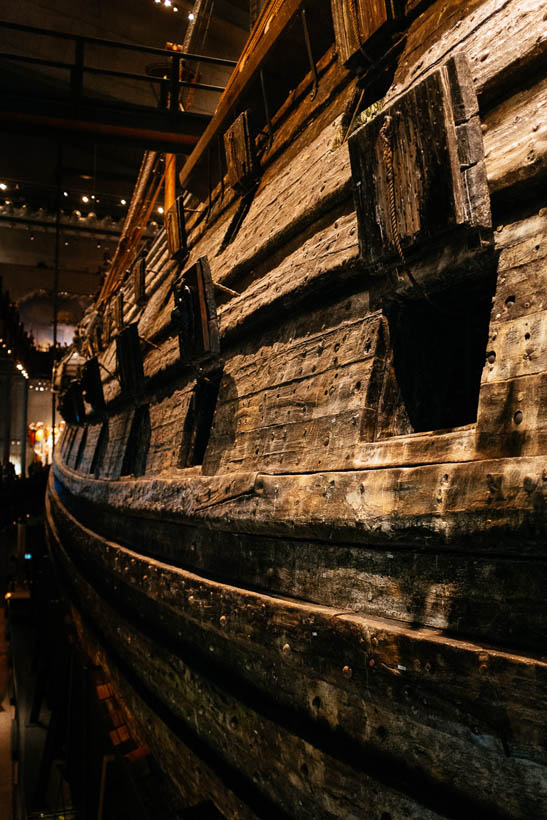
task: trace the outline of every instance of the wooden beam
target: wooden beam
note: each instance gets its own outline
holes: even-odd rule
[[[213,119],[201,137],[195,149],[186,162],[179,176],[182,187],[191,190],[194,178],[194,172],[204,158],[208,148],[227,125],[234,113],[236,105],[242,94],[256,79],[257,73],[265,63],[290,23],[294,20],[306,0],[285,0],[281,3],[277,2],[268,5],[258,20],[246,46],[219,102]]]

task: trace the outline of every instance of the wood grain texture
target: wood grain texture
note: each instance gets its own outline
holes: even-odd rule
[[[160,700],[164,708],[172,712],[179,727],[195,737],[197,742],[216,762],[225,779],[236,774],[241,786],[246,786],[246,795],[252,804],[262,805],[261,816],[270,816],[277,809],[277,816],[312,818],[319,812],[325,816],[348,817],[348,811],[380,811],[385,808],[412,818],[433,820],[442,816],[381,783],[312,745],[226,692],[218,685],[130,624],[92,590],[57,543],[57,551],[67,575],[71,574],[73,588],[114,653],[147,690]]]
[[[345,732],[350,738],[416,765],[414,777],[426,770],[446,788],[449,783],[470,783],[466,778],[484,778],[481,798],[491,813],[494,806],[508,817],[540,816],[544,784],[539,717],[536,705],[541,702],[545,669],[541,662],[450,638],[432,630],[410,630],[395,622],[361,617],[296,601],[283,600],[211,582],[103,541],[97,550],[97,538],[65,517],[63,526],[70,525],[74,557],[86,564],[88,578],[94,563],[111,600],[124,601],[125,607],[161,621],[162,629],[173,635],[179,647],[205,653],[212,663],[230,666],[266,694],[275,680],[276,703],[301,710],[320,725]],[[407,715],[404,732],[397,724],[401,708]],[[513,798],[516,777],[524,785]],[[440,751],[445,748],[449,736],[449,756]],[[148,597],[154,602],[152,609],[144,603]],[[407,733],[409,719],[413,725],[412,734]]]
[[[366,48],[367,42],[388,20],[388,10],[385,0],[355,0],[351,3],[346,0],[331,0],[331,6],[336,42],[341,61],[346,63],[362,49]]]
[[[547,631],[547,615],[543,593],[546,567],[544,560],[530,560],[538,551],[525,544],[497,543],[495,551],[469,543],[459,543],[448,547],[434,540],[414,548],[402,543],[393,543],[383,550],[364,544],[352,545],[313,540],[297,540],[213,530],[188,523],[183,526],[165,518],[137,517],[129,510],[114,511],[69,494],[59,485],[65,502],[80,523],[109,540],[121,539],[138,552],[224,582],[348,610],[360,614],[391,618],[417,626],[422,625],[449,630],[453,636],[472,637],[513,648],[543,650]]]
[[[471,63],[473,80],[477,94],[492,97],[501,90],[514,74],[529,64],[533,66],[536,59],[545,52],[545,24],[542,7],[533,0],[473,0],[464,4],[456,0],[448,0],[441,6],[437,3],[430,4],[412,23],[407,31],[403,50],[398,62],[393,84],[387,95],[389,100],[404,92],[411,84],[457,51],[463,51]]]
[[[376,265],[386,257],[400,256],[430,243],[432,239],[461,225],[488,228],[491,223],[486,174],[483,161],[482,140],[468,64],[460,54],[448,64],[430,74],[394,103],[386,105],[374,119],[357,130],[349,139],[356,208],[359,222],[361,255],[365,264]]]
[[[547,80],[543,80],[512,96],[501,105],[490,112],[484,119],[483,124],[485,132],[484,140],[490,187],[491,192],[522,185],[537,178],[537,184],[544,180],[547,167]]]

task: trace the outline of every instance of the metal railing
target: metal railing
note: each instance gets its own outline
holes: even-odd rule
[[[64,69],[70,73],[69,85],[71,102],[75,105],[84,100],[84,74],[160,84],[160,107],[168,110],[174,114],[178,111],[180,89],[184,87],[219,93],[223,91],[225,87],[180,79],[181,62],[203,63],[216,66],[235,67],[236,61],[210,56],[181,52],[84,35],[79,35],[0,20],[0,30],[5,29],[72,42],[74,43],[74,58],[72,62],[57,61],[9,52],[0,52],[0,58],[55,69]],[[169,64],[168,76],[157,76],[95,67],[85,64],[86,46],[101,47],[114,50],[121,50],[166,58]]]

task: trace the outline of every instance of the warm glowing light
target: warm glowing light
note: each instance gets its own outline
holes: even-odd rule
[[[22,365],[19,363],[17,363],[16,366],[17,369],[21,371],[23,370],[23,365]]]
[[[191,11],[188,15],[188,19],[191,21],[193,21],[195,18],[195,16]]]
[[[120,201],[122,205],[126,205],[127,204],[125,199],[121,199]]]
[[[67,191],[64,191],[63,194],[64,197],[68,197],[68,195],[69,195]]]
[[[85,195],[81,196],[82,202],[87,203],[89,202],[89,197]]]
[[[164,208],[160,206],[157,209],[157,211],[159,214],[163,214],[164,212]]]
[[[164,4],[166,7],[170,7],[172,5],[171,0],[164,0]]]
[[[7,184],[2,182],[1,184],[0,182],[0,190],[4,191],[7,190]]]

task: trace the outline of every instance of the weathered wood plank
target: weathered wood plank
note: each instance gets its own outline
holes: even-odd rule
[[[73,436],[70,441],[67,456],[65,460],[68,466],[74,468],[75,466],[78,454],[84,433],[84,427],[76,427]]]
[[[490,191],[494,192],[531,182],[534,176],[543,181],[547,170],[547,80],[543,80],[530,88],[516,94],[486,115],[483,121],[485,154],[487,163]]]
[[[212,434],[204,464],[204,472],[226,471],[230,469],[309,470],[326,463],[343,465],[352,457],[354,445],[362,439],[373,438],[381,427],[381,401],[389,348],[387,324],[380,313],[373,313],[363,320],[348,320],[344,305],[307,314],[305,322],[291,322],[279,341],[269,345],[268,338],[257,357],[254,341],[227,364],[222,381]],[[323,329],[328,321],[335,322],[337,317],[345,320],[318,333],[319,323]]]
[[[349,197],[350,193],[347,183],[349,176],[349,159],[346,145],[340,146],[336,143],[340,128],[340,116],[326,127],[314,141],[290,161],[277,164],[275,187],[263,180],[234,243],[221,253],[210,253],[212,274],[215,280],[217,271],[229,272],[229,283],[237,287],[238,278],[269,255],[283,243],[287,242],[306,227]],[[311,178],[315,181],[313,186],[304,183]],[[218,277],[223,281],[228,277],[223,275]],[[198,249],[192,252],[192,260]]]
[[[360,771],[352,770],[347,764],[313,746],[223,690],[217,682],[212,681],[130,624],[94,592],[77,570],[57,540],[56,552],[72,582],[72,586],[116,654],[153,695],[203,744],[210,755],[221,759],[228,773],[237,770],[255,804],[259,802],[252,791],[262,795],[268,817],[276,805],[290,817],[315,818],[319,810],[324,816],[348,817],[348,811],[379,811],[384,808],[414,818],[438,818],[442,816],[401,793],[397,793]]]
[[[543,372],[536,375],[517,378],[483,385],[480,396],[477,430],[476,447],[477,455],[496,455],[505,457],[538,454],[547,452],[547,375]],[[530,492],[535,488],[530,485]]]
[[[124,601],[126,606],[144,607],[143,595],[150,596],[154,606],[140,609],[148,620],[157,617],[181,648],[189,643],[216,662],[234,667],[257,686],[270,692],[274,680],[276,703],[298,704],[312,719],[347,732],[350,736],[400,755],[419,769],[433,765],[434,777],[447,784],[455,781],[469,785],[468,777],[484,778],[484,798],[511,816],[523,817],[522,794],[532,794],[540,807],[545,779],[531,759],[542,760],[540,720],[536,705],[543,696],[545,664],[445,636],[430,630],[409,630],[392,622],[355,616],[307,604],[273,598],[207,581],[102,541],[100,549],[85,539],[78,541],[78,554],[87,561],[107,563],[109,571],[99,570],[98,576],[117,590],[113,600]],[[363,704],[363,691],[369,704],[366,719],[357,719]],[[397,727],[399,708],[406,714],[404,731]],[[511,800],[515,777],[525,784]],[[420,745],[420,764],[412,744]],[[485,680],[489,685],[485,703]],[[378,719],[383,730],[376,731]],[[206,628],[207,637],[198,633]],[[531,809],[527,799],[525,812]]]
[[[149,405],[151,434],[147,458],[146,473],[152,476],[163,474],[176,468],[178,464],[178,458],[182,437],[184,422],[191,398],[194,381],[180,390],[174,390],[168,395]]]
[[[388,6],[384,0],[356,0],[352,3],[345,2],[345,0],[331,0],[331,6],[336,42],[341,61],[346,63],[357,54],[366,49],[368,40],[388,21]],[[363,56],[362,61],[366,60]]]
[[[407,32],[402,53],[398,61],[393,84],[388,93],[389,100],[402,93],[421,76],[457,51],[463,51],[470,61],[476,90],[479,96],[487,94],[492,97],[495,91],[504,92],[503,85],[509,84],[511,75],[520,72],[525,65],[533,63],[545,49],[545,41],[541,33],[545,31],[542,6],[533,0],[509,0],[501,3],[496,0],[473,0],[464,4],[456,0],[448,0],[443,5],[441,15],[438,3],[433,3],[414,20]]]
[[[118,415],[111,418],[107,421],[108,431],[107,442],[105,450],[104,457],[100,466],[100,473],[101,477],[117,480],[120,476],[125,454],[127,449],[129,436],[135,412],[135,408],[131,407],[123,411]]]
[[[535,541],[545,530],[544,507],[546,458],[542,455],[537,457],[485,460],[476,462],[299,475],[260,476],[253,482],[249,474],[187,478],[128,481],[117,487],[114,482],[81,480],[76,473],[56,463],[55,471],[70,491],[120,509],[132,509],[135,514],[169,515],[198,524],[202,519],[209,526],[246,532],[331,538],[332,528],[338,528],[338,539],[385,543],[401,540],[423,543],[424,537],[433,537],[447,543],[465,540],[498,546],[504,538]],[[201,512],[201,500],[216,487],[225,489],[229,500]],[[232,492],[239,484],[247,488],[244,495]],[[531,481],[534,491],[527,492]]]
[[[527,375],[538,374],[547,370],[547,310],[507,320],[499,324],[491,323],[488,342],[487,363],[483,372],[483,383],[492,383]]]
[[[547,636],[547,615],[544,596],[545,562],[531,561],[523,545],[497,546],[497,555],[479,552],[471,545],[446,548],[432,540],[415,550],[397,542],[385,550],[365,546],[272,538],[211,530],[201,527],[177,524],[164,519],[136,518],[130,511],[118,512],[68,495],[64,500],[77,520],[106,539],[123,541],[137,551],[222,581],[368,615],[392,618],[409,623],[450,630],[451,635],[469,636],[517,648],[542,650]]]
[[[547,243],[545,239],[547,232],[547,208],[542,208],[537,214],[505,226],[500,225],[495,235],[497,248],[500,252],[499,258],[497,287],[492,316],[494,326],[509,319],[518,319],[531,314],[539,314],[547,308]]]

